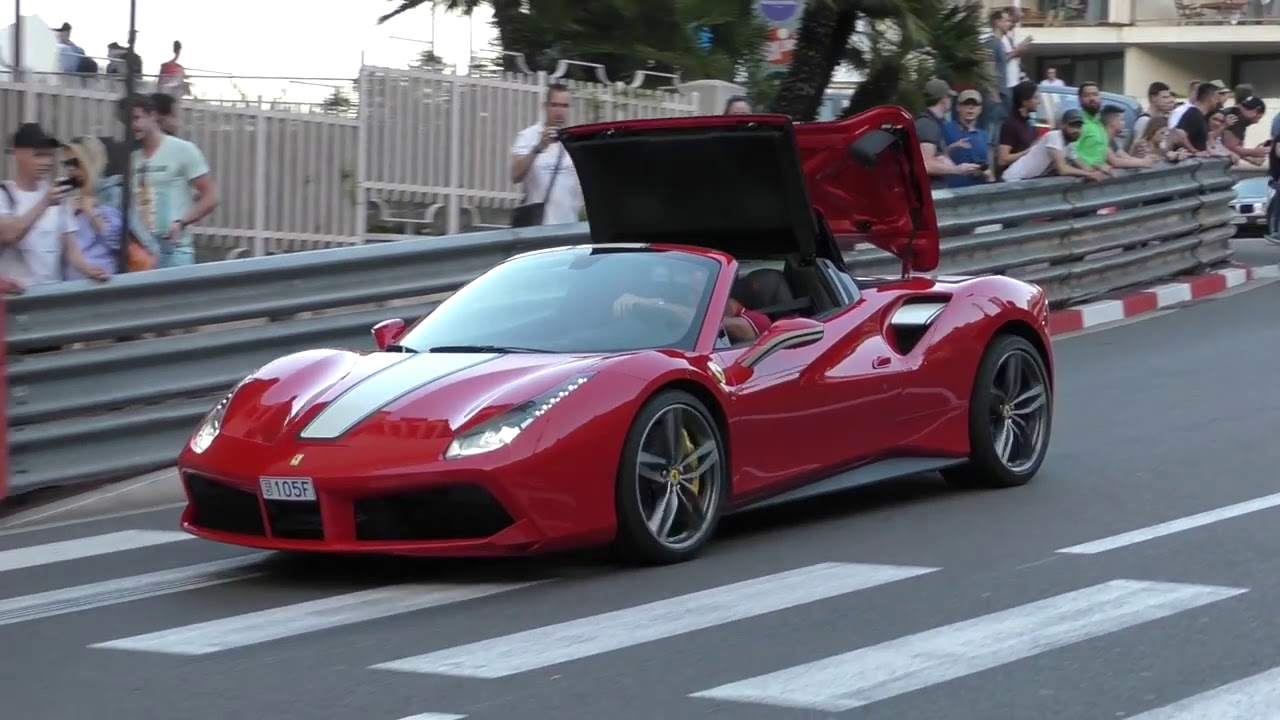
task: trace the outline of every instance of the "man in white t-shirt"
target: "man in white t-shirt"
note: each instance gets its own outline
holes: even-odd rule
[[[64,201],[69,189],[53,182],[52,176],[60,144],[35,123],[25,123],[13,136],[9,150],[15,161],[14,181],[6,182],[0,188],[0,276],[10,278],[23,287],[62,282],[64,264],[91,278],[105,280],[109,275],[86,261],[75,238],[77,227],[74,211]]]
[[[572,159],[557,139],[557,132],[567,124],[570,106],[570,92],[566,85],[554,83],[547,88],[543,121],[523,129],[516,137],[512,146],[511,178],[514,183],[523,183],[526,196],[522,203],[545,203],[542,220],[543,225],[578,223],[582,199],[580,186]]]
[[[1063,112],[1058,128],[1047,133],[1028,149],[1026,153],[1004,171],[1001,181],[1008,182],[1052,176],[1072,176],[1095,180],[1107,177],[1099,171],[1082,169],[1070,163],[1070,145],[1080,137],[1083,125],[1083,116],[1079,108],[1068,108]]]
[[[1199,80],[1192,80],[1189,84],[1187,100],[1177,105],[1169,115],[1168,127],[1173,128],[1177,127],[1183,115],[1193,105],[1199,86],[1204,82]]]

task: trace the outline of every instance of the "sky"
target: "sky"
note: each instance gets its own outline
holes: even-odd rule
[[[137,0],[137,51],[144,61],[144,73],[155,74],[161,63],[170,59],[173,40],[183,43],[182,63],[190,75],[322,79],[306,84],[281,80],[237,80],[238,92],[229,81],[196,79],[197,94],[235,98],[242,93],[272,99],[282,95],[293,102],[315,102],[327,95],[333,86],[348,85],[357,77],[363,55],[365,64],[406,68],[432,41],[432,12],[424,7],[377,26],[377,18],[397,5],[391,0],[215,0],[209,3]],[[109,42],[128,43],[129,11],[128,0],[20,0],[21,14],[38,16],[52,28],[68,21],[72,26],[72,40],[93,57],[105,57]],[[465,65],[470,53],[468,39],[475,52],[487,51],[495,35],[488,8],[477,11],[473,19],[437,11],[435,15],[435,53],[449,63]],[[15,0],[7,0],[8,10],[0,16],[0,28],[13,22]]]

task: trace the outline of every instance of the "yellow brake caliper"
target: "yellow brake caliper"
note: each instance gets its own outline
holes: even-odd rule
[[[692,466],[687,468],[683,467],[681,469],[685,471],[691,470],[697,468],[697,458],[693,458],[692,455],[696,448],[691,441],[687,430],[681,429],[684,451],[691,459]],[[694,476],[690,481],[693,493],[698,494],[700,487],[700,476]]]

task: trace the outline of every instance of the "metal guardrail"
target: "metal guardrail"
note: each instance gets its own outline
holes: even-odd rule
[[[368,245],[272,256],[118,276],[101,285],[85,280],[38,288],[8,300],[5,308],[7,389],[0,417],[7,411],[8,493],[138,474],[169,466],[199,419],[235,383],[275,357],[303,349],[328,346],[371,348],[370,326],[390,316],[417,317],[429,313],[442,298],[501,260],[527,250],[584,242],[589,238],[586,223],[411,239],[395,236],[371,237]],[[1058,178],[935,193],[944,235],[940,273],[1003,273],[1041,284],[1059,306],[1117,289],[1216,265],[1230,258],[1232,179],[1225,161],[1194,161],[1136,172],[1097,184]],[[858,249],[847,258],[855,275],[898,274],[898,260],[881,252]]]

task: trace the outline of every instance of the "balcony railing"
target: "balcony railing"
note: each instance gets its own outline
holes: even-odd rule
[[[1247,25],[1280,24],[1280,0],[1024,0],[1020,9],[1023,27],[1153,25]],[[984,0],[990,8],[1011,6],[1008,0]],[[1129,6],[1111,4],[1131,2]]]
[[[1134,0],[1133,20],[1135,25],[1241,25],[1280,24],[1280,0],[1178,0]]]
[[[1105,25],[1110,24],[1110,0],[1030,0],[1021,6],[1021,25],[1027,27]]]

